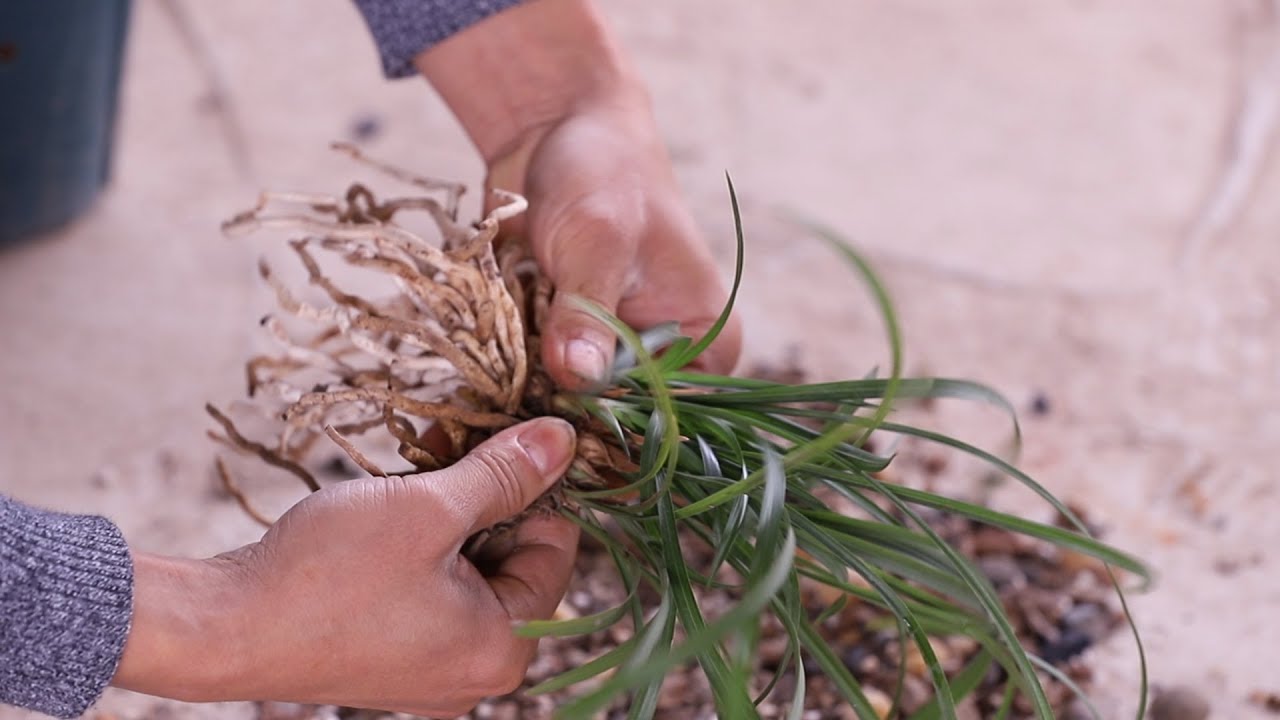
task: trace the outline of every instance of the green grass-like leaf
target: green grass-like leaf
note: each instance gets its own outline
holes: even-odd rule
[[[884,322],[890,356],[888,376],[793,386],[760,380],[716,376],[685,369],[710,346],[727,323],[741,284],[745,246],[739,203],[730,180],[738,257],[730,299],[713,328],[695,342],[670,324],[639,333],[588,301],[579,306],[614,329],[620,341],[614,387],[606,396],[559,398],[599,421],[615,439],[645,438],[634,458],[640,468],[619,487],[600,490],[568,489],[567,496],[589,511],[570,516],[611,553],[627,591],[626,600],[602,612],[568,621],[525,624],[518,632],[529,637],[593,632],[630,619],[635,636],[606,654],[533,688],[547,693],[595,678],[598,684],[560,708],[560,718],[588,718],[625,693],[630,695],[629,718],[652,718],[664,675],[695,660],[707,676],[720,717],[757,718],[756,704],[776,691],[776,681],[787,666],[799,682],[794,697],[774,700],[792,719],[803,715],[805,659],[818,666],[861,720],[877,717],[858,682],[817,629],[824,618],[852,601],[884,608],[903,642],[917,645],[936,693],[933,702],[910,719],[955,718],[955,703],[973,693],[993,665],[1009,675],[1007,713],[1017,693],[1029,699],[1038,718],[1053,717],[1037,673],[1055,672],[1021,646],[990,583],[925,521],[921,509],[953,514],[1091,556],[1148,582],[1151,574],[1138,559],[1098,541],[1052,493],[1020,470],[1006,454],[987,451],[941,433],[891,419],[899,401],[948,398],[982,402],[1002,410],[1010,419],[1012,448],[1021,438],[1014,407],[996,391],[974,382],[944,378],[904,378],[901,335],[889,293],[868,262],[826,227],[805,224],[846,260],[867,286]],[[894,460],[871,452],[866,443],[873,433],[916,437],[984,461],[992,471],[1016,480],[1074,523],[1075,530],[1046,525],[944,495],[884,483],[874,476]],[[789,645],[774,680],[753,687],[755,651],[764,613],[777,617]],[[968,635],[982,648],[961,671],[948,678],[930,644],[929,636]],[[801,580],[827,584],[850,597],[811,617],[800,593]],[[695,588],[734,591],[738,603],[717,617],[704,617]],[[715,548],[709,567],[692,567],[683,543],[698,537]],[[842,516],[826,505],[824,493],[836,493],[865,511],[865,517]],[[642,607],[640,585],[647,585],[660,599],[657,608]],[[1144,683],[1139,692],[1145,706],[1145,658],[1138,643]],[[741,582],[720,577],[729,568]],[[865,584],[849,582],[850,572]]]

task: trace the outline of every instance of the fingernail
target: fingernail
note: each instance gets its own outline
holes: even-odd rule
[[[558,418],[543,418],[532,422],[531,426],[519,433],[516,440],[539,472],[545,476],[568,462],[574,450],[575,433],[572,426],[567,422]]]
[[[598,383],[604,382],[606,378],[605,355],[603,349],[597,342],[580,337],[569,340],[565,352],[566,365],[569,370],[583,379]]]

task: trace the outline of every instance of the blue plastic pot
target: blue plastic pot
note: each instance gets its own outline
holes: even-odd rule
[[[61,226],[85,212],[108,180],[116,114],[120,72],[131,0],[0,0],[0,245],[9,244]]]

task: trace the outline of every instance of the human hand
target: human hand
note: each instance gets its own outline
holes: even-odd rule
[[[527,217],[510,232],[527,235],[539,264],[557,289],[541,334],[544,365],[560,386],[572,389],[604,381],[613,361],[615,332],[575,303],[574,298],[589,299],[633,327],[643,330],[667,321],[678,321],[682,333],[698,341],[716,321],[728,297],[709,251],[683,201],[647,106],[634,99],[613,98],[579,106],[573,115],[549,128],[532,132],[525,145],[489,163],[488,186],[520,192],[530,201]],[[741,330],[733,317],[715,342],[697,361],[701,369],[723,373],[733,369],[741,346]]]
[[[507,232],[527,233],[540,265],[557,288],[541,344],[545,366],[560,386],[573,389],[604,379],[615,349],[614,332],[573,303],[574,296],[590,299],[640,330],[674,319],[684,333],[698,340],[719,316],[727,297],[711,256],[683,202],[643,88],[586,0],[531,0],[487,19],[420,55],[416,65],[446,99],[486,159],[489,186],[520,193],[530,201],[528,215],[509,224]],[[741,349],[741,328],[733,318],[698,363],[702,370],[730,372]]]
[[[261,541],[203,562],[138,555],[135,559],[135,608],[133,625],[114,685],[142,692],[187,700],[277,700],[362,707],[449,718],[468,711],[481,698],[513,691],[520,684],[537,644],[512,634],[513,622],[551,617],[569,583],[579,530],[562,517],[531,516],[516,528],[509,552],[486,575],[459,553],[470,536],[524,510],[562,475],[574,454],[572,427],[559,419],[543,418],[502,431],[449,469],[413,476],[354,480],[325,488],[303,500],[271,527]]]

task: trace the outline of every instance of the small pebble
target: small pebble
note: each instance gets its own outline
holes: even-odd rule
[[[844,664],[849,670],[854,671],[860,670],[863,663],[870,655],[870,649],[864,644],[859,643],[848,646],[842,653],[841,658]]]
[[[1112,617],[1108,611],[1097,603],[1083,602],[1072,606],[1063,616],[1061,622],[1064,627],[1077,629],[1089,637],[1091,641],[1096,642],[1106,637],[1110,632],[1113,626]]]
[[[1089,648],[1093,641],[1086,633],[1077,628],[1069,627],[1062,632],[1056,639],[1043,643],[1040,649],[1040,654],[1043,659],[1051,663],[1058,664],[1077,656]]]
[[[788,636],[783,635],[776,636],[767,638],[760,642],[757,648],[757,655],[762,664],[767,667],[774,668],[778,666],[786,652],[789,642]]]
[[[923,471],[930,475],[938,475],[947,469],[948,461],[946,456],[940,455],[928,455],[923,462]]]
[[[378,116],[371,114],[363,114],[354,120],[350,128],[350,134],[351,138],[357,141],[364,142],[370,141],[382,133],[382,121]]]
[[[521,714],[519,705],[516,702],[508,701],[495,706],[492,716],[493,720],[519,720]]]
[[[997,587],[1008,586],[1020,586],[1026,583],[1026,575],[1016,561],[1008,555],[994,555],[978,559],[978,566],[982,573]]]
[[[1280,693],[1261,690],[1254,690],[1249,697],[1249,701],[1273,714],[1280,714]]]
[[[1148,710],[1149,720],[1204,720],[1209,716],[1210,708],[1208,701],[1198,692],[1186,686],[1174,686],[1161,690],[1157,690]]]
[[[1059,720],[1093,720],[1093,715],[1088,706],[1082,701],[1078,699],[1071,702],[1066,709]]]
[[[1048,415],[1051,410],[1051,405],[1048,397],[1042,392],[1036,392],[1033,396],[1030,409],[1032,415],[1040,417]]]
[[[892,700],[886,693],[876,688],[864,686],[863,689],[868,703],[879,718],[883,719],[887,718],[893,705]]]

